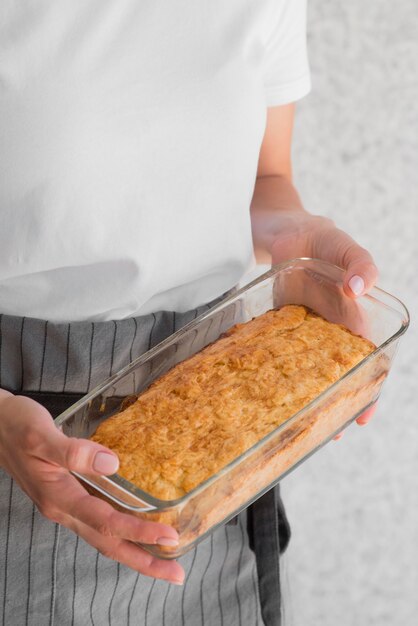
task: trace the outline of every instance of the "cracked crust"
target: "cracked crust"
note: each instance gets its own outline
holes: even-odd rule
[[[303,306],[289,305],[277,310],[271,310],[247,323],[235,325],[217,341],[176,366],[156,381],[129,406],[100,425],[92,439],[116,451],[120,460],[119,474],[153,496],[163,500],[172,500],[184,495],[232,461],[314,399],[374,350],[375,346],[369,341],[352,333],[343,326],[328,322]],[[305,438],[313,425],[307,422],[305,434],[298,428],[298,438]],[[288,442],[282,452],[281,466],[290,453]],[[324,423],[316,435],[321,436],[330,427]]]

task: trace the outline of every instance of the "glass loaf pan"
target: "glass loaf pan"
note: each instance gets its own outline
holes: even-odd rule
[[[312,259],[296,259],[276,266],[241,289],[232,294],[114,375],[59,416],[55,423],[69,436],[90,437],[101,421],[120,410],[126,398],[142,391],[173,366],[199,351],[236,323],[248,321],[270,309],[289,304],[302,304],[312,309],[330,321],[343,324],[353,332],[369,339],[377,346],[376,350],[310,403],[217,473],[179,499],[166,501],[155,498],[116,474],[109,477],[78,476],[90,492],[109,501],[118,509],[144,519],[166,523],[177,529],[181,543],[175,548],[152,545],[142,546],[160,558],[178,558],[217,527],[230,519],[278,482],[285,475],[328,441],[376,401],[395,354],[399,339],[408,327],[408,312],[399,300],[376,287],[355,301],[344,294],[342,287],[343,271],[334,265]]]

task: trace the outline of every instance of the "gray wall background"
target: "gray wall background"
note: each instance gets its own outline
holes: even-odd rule
[[[372,0],[311,0],[309,14],[309,46],[314,92],[298,106],[294,155],[296,181],[306,207],[314,213],[328,215],[372,252],[380,269],[379,286],[401,298],[410,309],[412,324],[401,345],[394,368],[384,388],[375,419],[366,427],[351,426],[339,442],[332,442],[282,481],[282,489],[293,531],[293,540],[282,562],[286,626],[416,626],[418,622],[418,329],[418,0]]]

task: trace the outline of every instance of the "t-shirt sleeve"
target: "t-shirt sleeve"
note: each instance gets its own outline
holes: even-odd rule
[[[266,46],[263,74],[267,106],[281,105],[293,102],[301,98],[310,91],[311,83],[307,52],[306,25],[307,0],[276,0],[278,8],[274,26]]]

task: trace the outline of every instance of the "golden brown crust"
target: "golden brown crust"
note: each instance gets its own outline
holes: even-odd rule
[[[302,408],[374,350],[375,346],[369,341],[353,334],[341,325],[330,323],[302,306],[289,305],[277,310],[271,310],[249,322],[235,325],[221,338],[192,357],[177,365],[155,382],[132,404],[100,425],[92,439],[116,451],[120,459],[120,475],[155,497],[165,500],[171,500],[180,497],[214,474]]]

